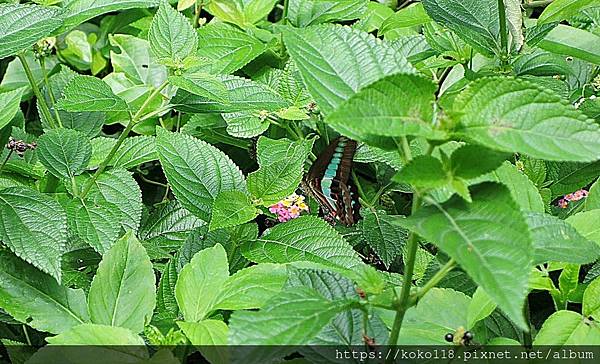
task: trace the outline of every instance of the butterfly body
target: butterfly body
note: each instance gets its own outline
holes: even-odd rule
[[[356,150],[356,141],[343,137],[334,139],[313,164],[305,177],[304,184],[305,188],[319,203],[325,219],[331,223],[337,221],[347,226],[355,224],[359,217],[360,206],[356,187],[351,178],[351,171],[354,154]]]

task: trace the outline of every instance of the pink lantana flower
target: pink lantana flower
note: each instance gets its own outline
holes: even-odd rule
[[[292,219],[299,217],[302,211],[308,212],[308,207],[305,202],[305,197],[298,195],[294,193],[286,198],[273,205],[268,208],[270,212],[277,215],[278,221],[282,222],[286,222]]]
[[[587,197],[588,195],[588,191],[584,189],[580,189],[580,190],[567,194],[562,198],[558,201],[558,206],[563,209],[568,207],[569,202],[577,201]]]

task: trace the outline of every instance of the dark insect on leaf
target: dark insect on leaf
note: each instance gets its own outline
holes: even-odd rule
[[[356,141],[343,137],[338,137],[324,150],[311,167],[303,182],[304,189],[318,201],[325,220],[333,224],[337,221],[348,227],[358,222],[360,206],[358,199],[357,188],[350,177],[354,155],[357,145]]]

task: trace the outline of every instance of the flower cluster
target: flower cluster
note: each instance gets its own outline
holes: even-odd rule
[[[27,143],[22,140],[15,140],[14,138],[10,137],[8,142],[6,146],[6,148],[12,151],[18,153],[16,154],[23,158],[24,153],[28,150],[34,150],[37,146],[38,145],[34,142],[30,143]]]
[[[582,189],[571,193],[570,193],[566,195],[558,201],[558,206],[563,209],[568,207],[568,203],[571,202],[580,200],[588,196],[588,191],[584,189]]]
[[[269,207],[269,212],[277,214],[279,222],[285,222],[295,218],[299,217],[302,211],[309,211],[308,207],[305,202],[305,197],[294,193],[286,198],[273,205]]]

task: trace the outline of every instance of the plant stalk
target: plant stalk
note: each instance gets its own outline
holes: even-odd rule
[[[0,173],[1,173],[11,156],[12,156],[13,150],[11,149],[8,154],[6,158],[4,160],[0,166]]]
[[[508,65],[508,56],[509,52],[508,47],[508,36],[506,22],[506,14],[504,2],[503,0],[498,0],[499,21],[500,29],[501,53],[502,51],[501,58],[501,62],[503,66]]]
[[[45,99],[42,94],[36,82],[32,72],[23,53],[19,53],[17,56],[21,63],[31,86],[34,94],[40,106],[41,111],[44,115],[50,125],[51,128],[55,128],[56,126],[54,118],[52,116]]]
[[[58,124],[61,128],[63,127],[61,119],[58,111],[55,106],[56,102],[52,89],[49,83],[47,72],[45,65],[45,59],[46,58],[42,57],[39,60],[40,66],[42,71],[44,82],[54,113],[54,115]]]
[[[196,2],[195,5],[194,9],[195,11],[194,13],[193,28],[199,28],[199,21],[201,12],[203,7]]]
[[[552,0],[541,0],[537,1],[531,1],[527,2],[522,5],[524,8],[528,8],[545,7],[549,5],[554,1]]]
[[[415,297],[415,301],[417,301],[425,295],[428,291],[436,286],[456,265],[455,259],[450,259],[434,276],[429,279],[427,283],[416,293]]]
[[[131,117],[129,122],[117,140],[117,141],[106,157],[100,164],[98,168],[90,180],[86,183],[79,197],[83,200],[87,195],[100,174],[104,171],[120,147],[136,124],[138,123],[145,109],[164,88],[168,85],[168,81],[164,81],[160,86],[153,91],[133,117]]]
[[[287,24],[287,20],[289,5],[289,0],[284,0],[284,6],[282,16],[282,24],[285,25]]]

